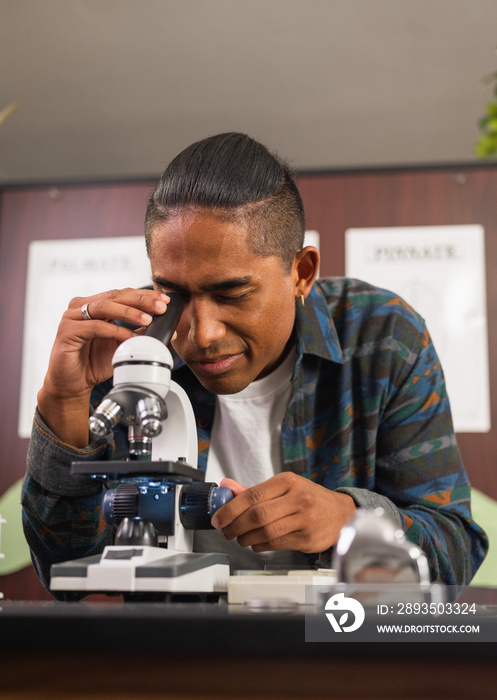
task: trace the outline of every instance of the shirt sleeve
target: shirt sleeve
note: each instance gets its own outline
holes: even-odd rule
[[[374,491],[393,504],[408,539],[420,547],[427,556],[433,581],[441,581],[450,585],[464,585],[469,583],[483,560],[488,549],[488,539],[483,531],[472,519],[470,504],[470,486],[456,441],[443,372],[429,335],[426,331],[413,341],[415,358],[408,374],[399,381],[399,375],[390,385],[388,398],[378,427],[375,486]],[[357,499],[360,503],[361,496],[358,492]]]
[[[22,493],[23,525],[26,538],[30,548],[34,567],[43,584],[48,588],[51,564],[94,554],[103,550],[104,545],[111,543],[111,530],[101,518],[101,504],[104,486],[101,482],[85,477],[75,476],[70,473],[70,464],[75,461],[106,460],[112,452],[114,435],[110,434],[80,450],[61,442],[44,423],[37,410],[35,416],[27,458],[27,469]]]

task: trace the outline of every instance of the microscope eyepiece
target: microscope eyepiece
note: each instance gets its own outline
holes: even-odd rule
[[[168,345],[178,324],[185,305],[185,300],[179,293],[168,293],[170,301],[164,314],[155,316],[151,324],[144,330],[144,335],[153,337],[159,340],[166,345]]]

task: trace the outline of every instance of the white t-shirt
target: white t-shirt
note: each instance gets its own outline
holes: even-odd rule
[[[220,483],[223,478],[231,478],[248,487],[261,483],[282,470],[283,461],[281,441],[281,425],[291,394],[291,379],[295,362],[295,348],[271,374],[253,382],[240,393],[218,396],[206,471],[206,482]],[[307,564],[304,554],[285,550],[255,554],[250,547],[241,547],[235,540],[227,541],[219,531],[196,531],[194,551],[214,551],[230,554],[231,570],[248,569],[262,569],[267,565],[285,568]]]

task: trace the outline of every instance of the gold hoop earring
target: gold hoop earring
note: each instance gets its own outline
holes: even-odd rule
[[[300,297],[302,306],[305,307],[305,298],[303,294]]]

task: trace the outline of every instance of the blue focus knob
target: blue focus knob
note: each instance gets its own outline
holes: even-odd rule
[[[211,517],[221,507],[233,499],[233,493],[230,489],[226,487],[214,486],[212,489],[210,499],[210,513]]]
[[[138,508],[139,490],[135,484],[122,483],[114,489],[110,489],[105,493],[102,504],[102,512],[104,520],[109,524],[115,524],[119,525],[122,520],[127,517],[133,518],[138,515]]]
[[[182,488],[180,504],[180,520],[185,529],[192,530],[203,530],[212,528],[210,521],[215,512],[223,505],[228,502],[233,498],[233,494],[231,490],[225,487],[220,487],[212,483],[194,482]]]

